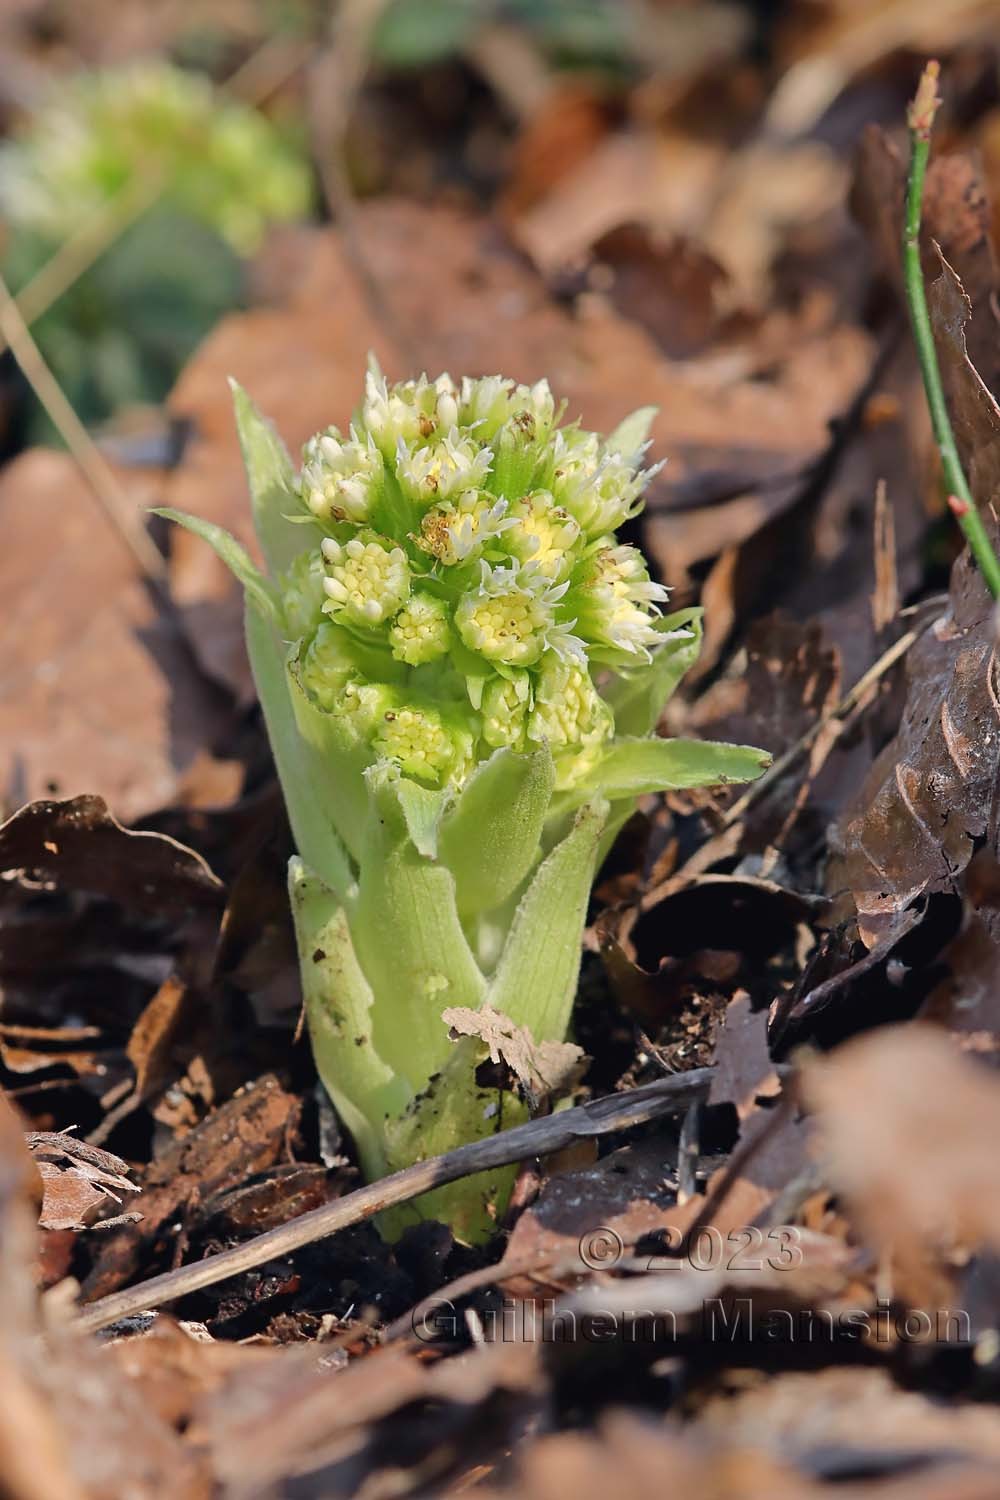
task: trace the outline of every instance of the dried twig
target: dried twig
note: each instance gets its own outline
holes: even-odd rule
[[[160,1306],[310,1244],[447,1183],[531,1156],[552,1154],[579,1139],[597,1137],[686,1110],[692,1101],[706,1096],[712,1076],[710,1069],[699,1069],[544,1117],[416,1164],[265,1233],[245,1244],[182,1267],[101,1299],[80,1310],[78,1322],[84,1328],[99,1329],[128,1316]]]

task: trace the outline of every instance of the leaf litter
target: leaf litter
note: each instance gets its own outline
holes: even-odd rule
[[[74,1327],[73,1307],[258,1238],[356,1187],[351,1144],[322,1093],[296,1023],[299,999],[282,879],[290,845],[254,703],[234,591],[208,551],[180,532],[168,539],[169,599],[139,581],[64,454],[23,453],[0,476],[5,598],[13,626],[0,698],[7,821],[0,830],[0,1299],[0,1471],[16,1500],[119,1495],[564,1494],[662,1494],[987,1500],[999,1485],[996,1190],[999,896],[997,626],[987,593],[952,537],[898,295],[902,159],[893,141],[926,44],[945,53],[948,111],[928,182],[923,255],[945,383],[973,488],[990,522],[1000,487],[995,232],[1000,178],[988,6],[890,8],[870,33],[857,6],[790,4],[752,39],[727,6],[655,6],[657,42],[611,90],[595,75],[567,79],[543,55],[536,98],[503,96],[492,36],[440,65],[433,127],[422,73],[374,65],[351,124],[356,171],[384,189],[350,208],[351,224],[281,230],[252,271],[249,308],[224,319],[181,375],[168,414],[188,438],[172,468],[121,471],[134,502],[191,509],[251,540],[225,376],[234,375],[270,413],[292,452],[317,427],[347,421],[367,350],[402,377],[412,347],[428,370],[547,377],[585,422],[610,429],[637,400],[659,405],[653,453],[668,459],[636,529],[678,606],[706,605],[706,649],[662,728],[767,746],[779,772],[750,791],[645,797],[597,881],[572,1047],[543,1058],[519,1028],[454,1012],[451,1025],[479,1036],[495,1088],[521,1088],[538,1116],[710,1065],[712,1082],[682,1113],[522,1161],[510,1216],[485,1252],[426,1221],[390,1248],[367,1220],[92,1336]],[[212,24],[253,32],[252,8],[212,6]],[[352,233],[392,317],[365,299]],[[145,38],[154,47],[183,33],[166,13]]]

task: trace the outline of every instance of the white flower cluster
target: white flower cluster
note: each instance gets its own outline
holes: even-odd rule
[[[638,511],[650,472],[638,469],[643,453],[623,453],[593,433],[563,425],[547,381],[525,386],[496,376],[456,383],[448,375],[391,385],[374,369],[367,378],[363,402],[346,436],[331,428],[306,443],[299,485],[304,515],[324,533],[318,557],[310,553],[286,581],[286,622],[298,648],[303,683],[321,708],[344,716],[381,756],[394,760],[406,774],[433,785],[462,780],[475,763],[503,744],[523,751],[545,740],[554,752],[558,786],[570,786],[588,772],[615,725],[592,675],[603,667],[627,670],[648,662],[651,649],[666,638],[655,625],[666,590],[651,580],[639,550],[616,539],[615,530]]]

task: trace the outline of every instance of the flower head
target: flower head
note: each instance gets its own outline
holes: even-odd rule
[[[372,503],[382,485],[384,470],[384,461],[370,434],[362,440],[353,431],[349,440],[344,441],[334,427],[308,441],[303,451],[303,465],[300,477],[300,492],[306,507],[320,521],[349,521],[360,524],[367,520]]]
[[[389,631],[389,639],[393,655],[399,660],[411,666],[418,666],[437,660],[447,654],[451,637],[448,607],[443,600],[424,592],[414,592],[396,616]]]
[[[638,471],[632,461],[617,452],[609,451],[596,434],[577,430],[556,433],[554,441],[554,468],[551,488],[558,503],[565,507],[588,536],[593,537],[612,532],[641,509],[642,496],[653,471]]]
[[[542,573],[529,566],[490,567],[485,561],[481,563],[479,586],[463,596],[456,610],[456,626],[466,646],[491,661],[520,666],[537,662],[545,650],[556,623],[555,606],[565,591],[566,585],[553,586]]]
[[[329,428],[306,444],[299,485],[305,509],[327,535],[285,579],[287,629],[299,633],[300,681],[318,708],[341,717],[379,758],[427,785],[457,784],[500,746],[524,752],[544,742],[552,749],[559,787],[577,785],[604,752],[614,719],[594,679],[597,670],[638,667],[664,637],[655,620],[667,591],[651,581],[637,549],[618,543],[613,526],[638,510],[645,481],[636,464],[593,433],[563,427],[547,382],[524,386],[497,376],[455,382],[447,375],[390,385],[374,365],[348,435]]]
[[[491,449],[479,447],[472,437],[462,437],[454,426],[440,440],[429,445],[410,450],[400,437],[396,469],[403,491],[414,500],[426,502],[449,498],[457,493],[482,484],[488,474],[492,458]]]
[[[510,533],[505,542],[512,554],[524,561],[533,563],[546,577],[559,578],[566,571],[581,533],[579,524],[565,509],[557,505],[549,492],[539,491],[514,502],[510,509]]]
[[[562,789],[571,786],[583,778],[596,762],[604,743],[613,733],[614,725],[611,710],[600,696],[587,670],[574,662],[555,660],[547,663],[539,675],[533,707],[526,730],[530,740],[548,743],[556,762],[556,787]]]
[[[455,501],[433,507],[424,514],[416,544],[443,565],[450,566],[466,562],[516,523],[507,516],[507,501],[470,488],[457,497]]]
[[[577,610],[581,630],[596,644],[648,660],[649,649],[663,639],[653,624],[659,604],[668,597],[668,589],[651,581],[642,555],[636,547],[626,544],[615,545],[613,537],[605,537],[583,559],[573,579],[572,601]]]
[[[451,778],[460,780],[472,758],[473,745],[472,734],[458,726],[449,724],[434,707],[403,704],[384,710],[374,732],[374,745],[384,758],[394,762],[403,773],[434,785]]]
[[[355,536],[343,545],[330,537],[322,542],[322,553],[329,567],[323,587],[328,597],[322,609],[332,615],[343,613],[355,624],[364,627],[374,627],[391,618],[405,602],[410,592],[410,572],[405,554],[401,548],[388,545],[380,539],[367,541]]]

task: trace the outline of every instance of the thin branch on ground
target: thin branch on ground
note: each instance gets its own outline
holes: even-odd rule
[[[0,274],[0,330],[29,385],[59,433],[114,528],[148,580],[156,585],[162,584],[166,574],[165,561],[146,530],[138,509],[130,502],[117,477],[87,431],[47,365],[20,312],[4,278]]]
[[[948,413],[925,290],[919,243],[923,194],[933,123],[940,101],[937,90],[940,68],[937,61],[928,61],[908,112],[910,156],[902,247],[905,290],[933,430],[949,495],[948,503],[959,524],[993,597],[1000,598],[1000,562],[965,476]]]
[[[171,1271],[82,1307],[76,1323],[86,1329],[100,1329],[122,1319],[158,1307],[287,1254],[445,1184],[531,1156],[549,1155],[579,1140],[598,1137],[685,1111],[694,1100],[706,1097],[712,1076],[711,1069],[699,1069],[552,1114],[418,1163],[263,1234],[248,1243]]]

